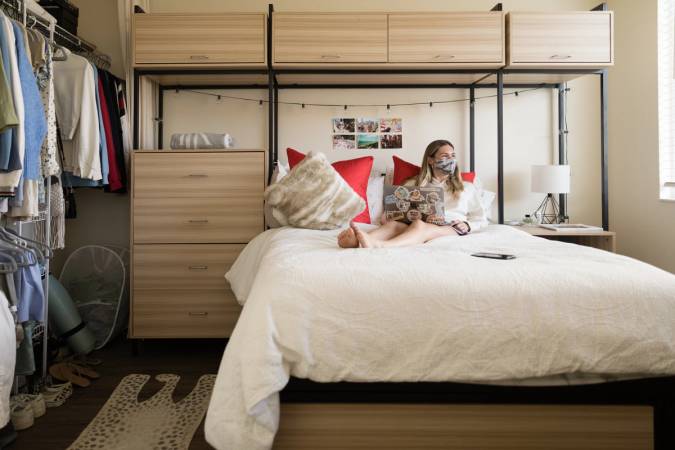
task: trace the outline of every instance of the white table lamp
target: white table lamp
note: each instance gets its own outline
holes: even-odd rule
[[[534,213],[534,216],[542,223],[560,223],[565,219],[560,216],[559,206],[553,194],[566,194],[570,192],[570,165],[533,165],[531,168],[531,191],[541,193],[547,194],[545,198]]]

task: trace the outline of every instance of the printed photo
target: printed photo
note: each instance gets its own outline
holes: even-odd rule
[[[333,133],[355,133],[355,118],[333,118]]]
[[[379,120],[374,118],[358,118],[356,121],[356,131],[359,133],[377,133],[379,126]]]
[[[380,134],[380,148],[385,149],[402,149],[402,134]]]
[[[380,133],[402,133],[402,118],[380,118]]]
[[[377,149],[379,143],[378,134],[357,134],[357,149]]]
[[[353,150],[356,148],[355,135],[333,135],[333,150]]]

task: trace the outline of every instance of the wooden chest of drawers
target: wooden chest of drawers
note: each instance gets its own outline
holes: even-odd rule
[[[132,163],[132,284],[130,336],[134,338],[169,338],[226,337],[230,335],[241,310],[224,276],[248,241],[263,230],[263,204],[265,153],[261,150],[237,151],[204,151],[182,152],[136,151]]]

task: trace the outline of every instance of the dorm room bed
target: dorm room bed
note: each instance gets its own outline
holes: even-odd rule
[[[337,249],[336,232],[283,228],[267,231],[250,242],[226,276],[244,309],[224,354],[206,420],[206,439],[218,449],[270,449],[280,424],[280,391],[286,403],[281,407],[281,429],[274,448],[339,448],[350,445],[372,448],[536,448],[559,442],[558,448],[672,448],[672,412],[675,366],[675,276],[637,260],[591,248],[540,239],[510,227],[490,226],[487,230],[463,237],[442,238],[420,246],[389,249]],[[511,253],[517,258],[506,262],[469,256],[480,251]],[[652,442],[652,423],[656,424],[656,441]],[[598,403],[612,406],[572,406]]]

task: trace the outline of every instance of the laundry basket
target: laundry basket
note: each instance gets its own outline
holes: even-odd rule
[[[73,300],[83,320],[94,334],[96,343],[95,348],[100,349],[127,327],[129,300],[128,276],[129,270],[129,252],[127,248],[112,246],[89,245],[78,248],[69,256],[64,265],[59,280]]]

